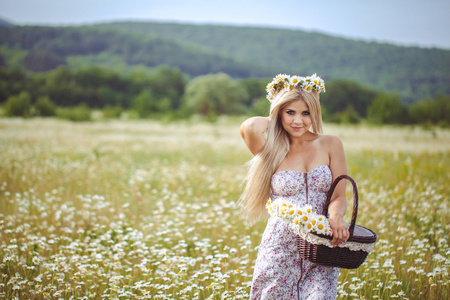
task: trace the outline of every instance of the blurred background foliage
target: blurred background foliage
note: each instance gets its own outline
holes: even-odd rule
[[[316,72],[326,80],[327,92],[321,96],[325,121],[355,124],[361,122],[380,124],[420,124],[449,126],[450,104],[450,50],[429,49],[350,40],[317,33],[283,29],[208,25],[197,25],[145,22],[103,24],[73,27],[0,26],[0,103],[4,116],[56,116],[79,121],[92,119],[92,110],[101,110],[103,118],[162,118],[170,120],[200,115],[213,122],[218,115],[267,114],[269,103],[265,98],[265,85],[278,73],[309,75]]]

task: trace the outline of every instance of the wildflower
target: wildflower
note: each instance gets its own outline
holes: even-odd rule
[[[32,262],[36,265],[38,265],[40,263],[40,259],[36,256],[35,255],[32,259]]]

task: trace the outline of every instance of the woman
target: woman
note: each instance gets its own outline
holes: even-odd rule
[[[255,155],[250,163],[251,167],[246,178],[247,185],[241,198],[241,203],[245,212],[253,223],[266,213],[266,203],[270,197],[273,204],[281,200],[298,205],[310,205],[316,213],[321,214],[328,190],[336,177],[347,172],[344,152],[342,143],[336,136],[322,135],[322,123],[319,97],[319,93],[325,91],[323,80],[315,75],[307,77],[279,75],[267,86],[268,98],[271,102],[269,117],[254,117],[244,121],[240,128],[241,135],[250,152]],[[296,245],[296,235],[287,223],[275,217],[271,217],[264,232],[256,261],[250,299],[336,299],[337,289],[338,268],[313,264],[298,257]],[[345,183],[338,184],[329,207],[329,223],[333,237],[332,245],[337,246],[349,239],[349,233],[343,219],[346,210]]]

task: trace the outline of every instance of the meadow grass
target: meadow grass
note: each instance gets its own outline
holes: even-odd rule
[[[75,123],[50,119],[0,119],[0,299],[248,299],[254,263],[265,222],[251,226],[241,216],[236,203],[243,189],[241,184],[246,172],[245,162],[251,158],[238,134],[239,119],[231,121],[219,120],[217,124],[163,123],[144,121],[118,121],[87,123]],[[442,129],[424,130],[417,127],[379,127],[326,125],[325,132],[340,136],[345,146],[349,173],[358,183],[360,202],[357,224],[374,229],[379,236],[374,250],[361,267],[355,270],[341,270],[338,289],[338,299],[446,299],[450,297],[449,195],[450,131]],[[351,210],[351,192],[349,188],[349,205],[348,217]]]

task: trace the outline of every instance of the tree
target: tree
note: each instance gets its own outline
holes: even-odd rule
[[[223,73],[201,76],[195,78],[189,82],[186,88],[186,108],[193,113],[198,113],[207,116],[214,115],[244,113],[245,109],[243,105],[244,100],[248,97],[247,91],[229,76]]]
[[[57,115],[56,114],[56,105],[46,96],[42,96],[37,99],[35,106],[36,111],[37,115],[44,117],[53,116]]]
[[[450,121],[449,117],[450,113],[450,95],[437,95],[435,98],[424,101],[417,102],[417,103],[410,106],[409,111],[411,118],[415,123],[419,123],[423,124],[425,123],[438,124],[446,126],[450,126]]]
[[[150,88],[152,89],[153,93],[157,99],[166,99],[170,102],[169,108],[175,110],[179,108],[181,104],[181,100],[184,93],[185,85],[185,80],[183,75],[180,70],[176,68],[171,68],[166,66],[162,66],[157,68],[155,74],[149,78]]]
[[[17,116],[28,117],[30,116],[31,106],[31,102],[30,95],[26,92],[22,92],[18,95],[15,95],[8,97],[7,101],[6,101],[4,109],[6,117],[7,116]]]
[[[401,100],[398,95],[392,94],[380,93],[374,100],[368,109],[367,114],[369,121],[378,124],[399,124],[408,122],[408,112],[406,106],[402,104]]]
[[[348,109],[350,104],[359,116],[365,117],[369,106],[377,94],[373,91],[354,82],[346,80],[335,80],[326,84],[326,90],[328,91],[320,96],[322,105],[326,107],[329,114],[331,115],[342,112]]]
[[[345,110],[335,114],[333,118],[333,120],[334,120],[340,123],[349,124],[355,124],[359,123],[361,118],[354,108],[353,105],[349,104]]]
[[[139,95],[135,97],[132,107],[139,115],[139,117],[144,118],[148,117],[153,114],[157,113],[159,111],[157,102],[151,91],[147,89],[148,90],[143,90]]]

